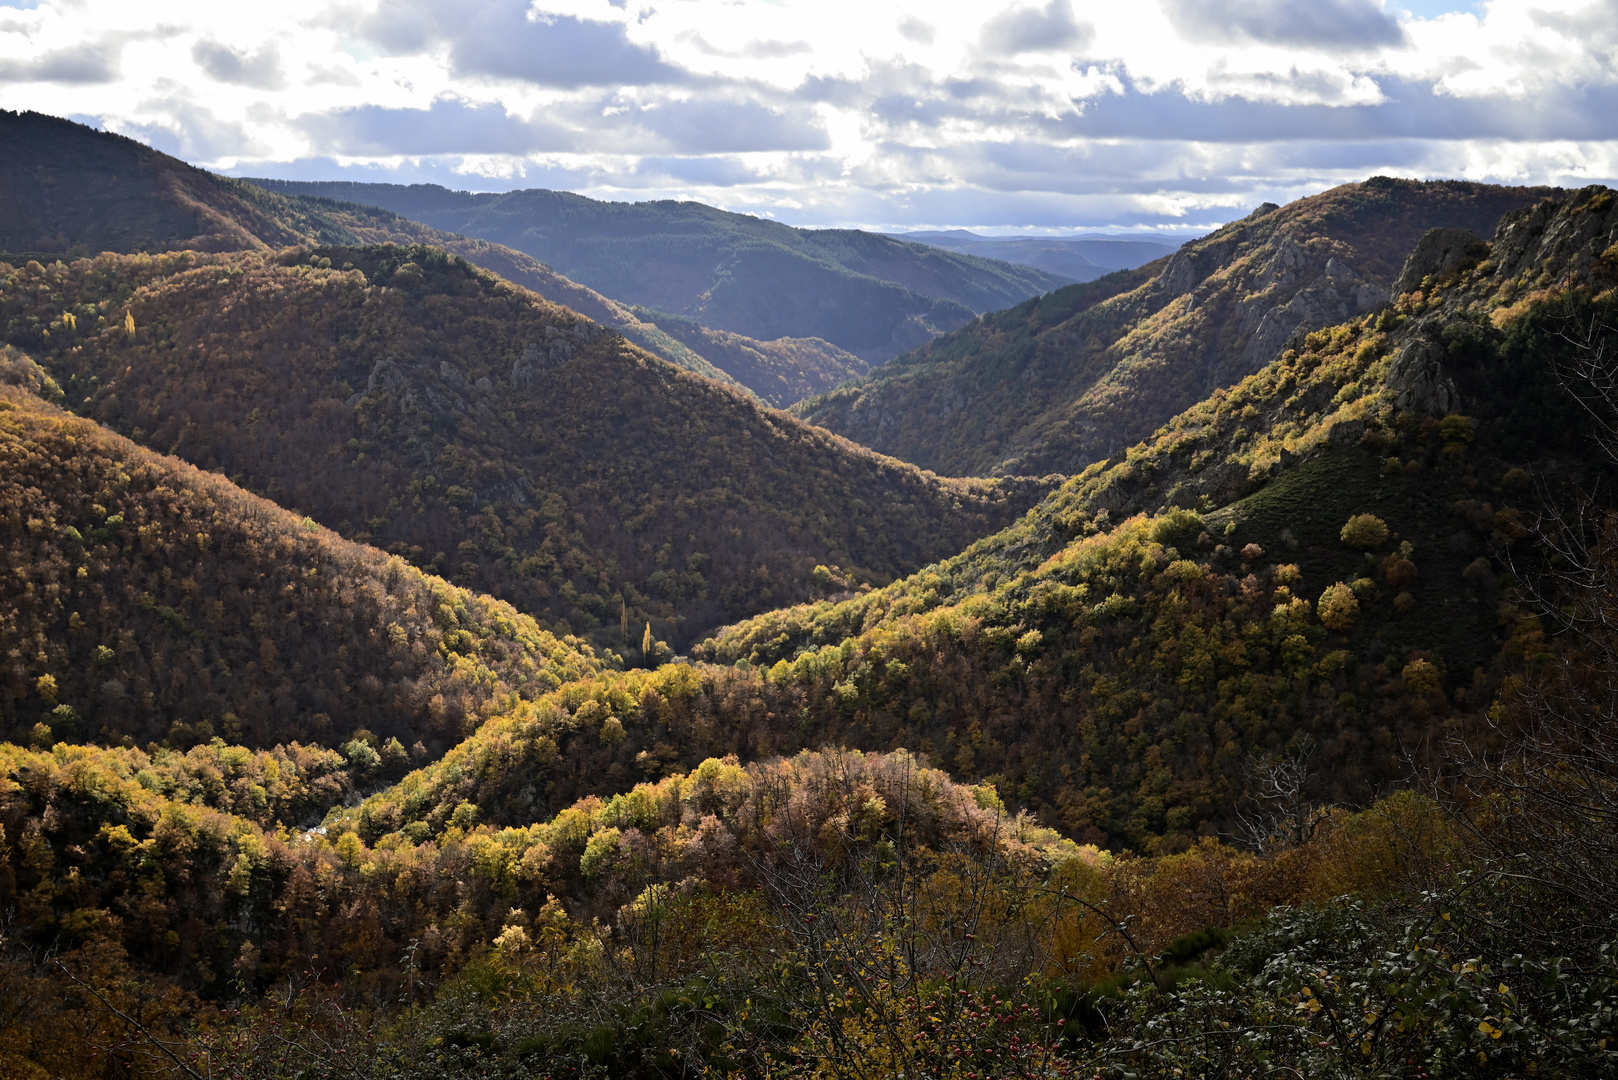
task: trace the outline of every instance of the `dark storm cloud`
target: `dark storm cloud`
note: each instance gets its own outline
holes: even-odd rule
[[[529,18],[526,0],[475,0],[449,5],[426,0],[388,0],[355,27],[361,36],[392,54],[412,54],[447,46],[453,73],[518,79],[540,85],[568,88],[687,82],[689,74],[663,60],[654,48],[631,43],[622,24],[555,15]]]
[[[575,134],[564,127],[547,122],[539,123],[512,117],[499,105],[471,105],[455,100],[439,100],[427,109],[406,109],[366,106],[303,116],[296,122],[324,154],[363,156],[474,154],[501,154],[524,155],[537,152],[559,152],[579,148]]]
[[[110,83],[119,79],[122,42],[103,42],[49,51],[28,60],[0,60],[0,83],[47,82],[68,85],[93,85]]]
[[[1309,46],[1329,51],[1357,51],[1404,44],[1406,35],[1394,17],[1375,0],[1165,0],[1164,8],[1181,35],[1195,42],[1233,42],[1252,41],[1280,45]]]
[[[1082,49],[1093,37],[1093,28],[1075,20],[1071,0],[1051,0],[1044,8],[1016,8],[1002,13],[989,21],[983,29],[981,39],[984,48],[993,55],[1010,56],[1029,52]]]
[[[244,51],[232,49],[215,41],[200,40],[192,47],[192,57],[202,69],[215,79],[222,82],[270,90],[281,88],[284,84],[279,55],[274,46],[266,46],[250,55]]]

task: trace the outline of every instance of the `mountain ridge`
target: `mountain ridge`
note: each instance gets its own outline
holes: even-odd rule
[[[252,490],[323,521],[351,539],[380,544],[448,577],[621,650],[638,644],[647,621],[678,647],[704,627],[819,591],[812,573],[822,563],[877,582],[945,555],[1021,513],[1049,484],[945,480],[866,450],[649,355],[609,330],[436,248],[380,246],[233,253],[117,256],[23,267],[0,279],[0,334],[29,351],[61,382],[72,405],[154,446],[232,476]]]
[[[524,252],[619,301],[690,318],[710,327],[768,341],[786,337],[818,337],[876,364],[990,309],[1061,284],[1065,280],[1034,269],[945,251],[856,230],[804,230],[691,202],[608,203],[569,193],[536,189],[499,194],[455,192],[436,186],[266,180],[250,180],[276,193],[317,195],[380,206],[450,231],[490,239]]]
[[[1383,302],[1409,251],[1430,226],[1458,226],[1488,236],[1502,213],[1555,193],[1550,189],[1516,189],[1454,181],[1420,182],[1375,178],[1276,207],[1271,203],[1158,261],[1063,289],[985,317],[886,364],[854,383],[794,405],[796,414],[888,453],[940,471],[984,475],[1045,471],[1072,474],[1138,440],[1172,415],[1273,359],[1296,336],[1370,310]]]
[[[195,168],[132,140],[49,115],[0,111],[0,257],[15,264],[94,255],[106,250],[122,253],[191,249],[210,252],[277,249],[294,244],[426,243],[436,245],[614,329],[664,359],[728,386],[743,385],[699,352],[708,343],[721,355],[739,354],[759,386],[746,388],[773,405],[788,404],[803,392],[827,389],[864,367],[833,346],[806,341],[774,351],[762,343],[689,335],[680,341],[614,301],[563,276],[524,253],[483,240],[443,232],[383,209],[329,200],[280,196],[255,185]]]

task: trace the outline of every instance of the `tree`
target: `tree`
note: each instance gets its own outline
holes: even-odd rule
[[[1343,541],[1351,546],[1365,550],[1371,550],[1381,546],[1389,538],[1389,529],[1383,520],[1369,513],[1352,515],[1341,531],[1340,536]]]
[[[1321,595],[1317,608],[1322,623],[1330,629],[1345,632],[1353,626],[1359,615],[1359,605],[1351,587],[1339,582],[1328,587]]]

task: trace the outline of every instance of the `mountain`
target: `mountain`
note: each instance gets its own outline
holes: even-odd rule
[[[813,575],[821,563],[877,584],[943,557],[1012,520],[1045,489],[1040,483],[943,480],[865,450],[648,355],[614,333],[435,248],[384,245],[220,254],[106,255],[67,264],[30,262],[0,279],[0,337],[31,352],[62,383],[70,405],[153,447],[214,471],[360,542],[376,543],[456,582],[543,616],[562,634],[589,634],[600,646],[640,645],[645,623],[679,647],[708,626],[822,593]]]
[[[1511,586],[1539,557],[1523,545],[1541,489],[1606,482],[1589,453],[1592,425],[1558,381],[1573,353],[1569,325],[1618,326],[1618,197],[1595,187],[1507,214],[1491,242],[1430,232],[1397,277],[1416,287],[1382,310],[1312,333],[1261,370],[1172,419],[1149,439],[1075,477],[1015,526],[884,590],[754,617],[692,650],[693,657],[744,669],[661,707],[699,711],[688,723],[741,745],[907,747],[948,765],[959,779],[980,778],[1075,837],[1143,850],[1171,850],[1199,834],[1233,830],[1257,762],[1311,747],[1316,798],[1363,803],[1427,753],[1438,734],[1479,722],[1505,677],[1548,648],[1541,625],[1517,606]],[[624,721],[631,742],[653,747],[655,733]],[[754,703],[730,713],[717,701]]]
[[[891,234],[896,238],[968,254],[1029,266],[1077,282],[1090,281],[1111,271],[1133,269],[1173,253],[1174,245],[1132,239],[1039,237],[985,237],[966,229]]]
[[[862,591],[830,567],[812,577],[834,596],[728,626],[679,662],[624,671],[490,599],[468,594],[49,403],[52,398],[139,428],[146,441],[234,456],[238,467],[390,491],[417,459],[469,468],[509,411],[531,444],[584,439],[586,465],[664,467],[609,440],[659,407],[684,420],[724,408],[842,447],[435,248],[335,245],[213,254],[184,252],[0,265],[0,323],[51,363],[0,350],[0,737],[0,768],[1,1070],[6,1076],[313,1075],[896,1075],[1163,1075],[1434,1075],[1610,1074],[1610,843],[1596,835],[1612,774],[1603,744],[1540,743],[1547,775],[1506,771],[1507,792],[1388,791],[1430,761],[1449,779],[1454,736],[1513,755],[1547,672],[1573,697],[1578,735],[1607,739],[1601,669],[1541,624],[1514,589],[1577,539],[1533,519],[1615,479],[1588,442],[1604,432],[1569,390],[1602,393],[1618,314],[1618,194],[1596,186],[1506,214],[1489,241],[1454,228],[1428,230],[1393,274],[1391,303],[1306,334],[1259,370],[1175,416],[1130,450],[1089,467],[1012,525],[890,586]],[[744,476],[724,437],[638,422],[632,433],[680,460],[709,447],[712,473]],[[410,473],[423,518],[477,506]],[[583,435],[559,422],[604,402],[624,412]],[[1562,849],[1518,846],[1523,825],[1560,830]],[[578,529],[629,502],[554,515]],[[903,529],[874,502],[857,507],[870,529]],[[418,723],[438,742],[418,754],[402,744]],[[534,400],[584,383],[560,411]],[[928,491],[928,476],[863,456]],[[197,715],[239,725],[206,739]],[[314,742],[274,742],[306,722]],[[348,398],[322,386],[364,375]],[[565,457],[541,463],[570,484]],[[1223,840],[1249,823],[1248,849]]]
[[[134,141],[51,116],[0,111],[0,258],[19,265],[34,257],[47,261],[111,252],[268,250],[296,244],[426,243],[437,246],[614,329],[655,355],[723,384],[755,394],[771,405],[784,406],[864,372],[866,366],[834,347],[811,341],[784,341],[775,347],[734,334],[685,334],[683,342],[618,303],[559,274],[524,253],[486,241],[444,232],[377,207],[273,194],[260,187],[199,170]],[[699,343],[737,365],[746,378],[738,379],[698,351]]]
[[[490,710],[543,692],[600,667],[587,645],[557,638],[508,606],[432,578],[385,553],[348,542],[207,472],[140,447],[39,398],[57,387],[30,359],[8,348],[0,353],[0,555],[0,654],[7,664],[0,685],[0,736],[19,743],[165,741],[182,749],[218,735],[253,749],[300,741],[337,746],[362,735],[373,746],[416,747],[416,760],[457,741]]]
[[[385,208],[438,228],[507,245],[620,302],[692,318],[703,325],[769,342],[782,337],[823,339],[875,365],[971,320],[977,312],[997,309],[1058,286],[1067,279],[1033,269],[854,230],[806,230],[690,202],[614,203],[563,192],[529,190],[498,194],[457,193],[438,186],[252,180],[268,190],[290,195],[310,195]]]
[[[1463,228],[1487,237],[1502,214],[1554,193],[1551,189],[1511,188],[1455,181],[1415,182],[1377,177],[1278,207],[1269,204],[1158,261],[1056,291],[975,321],[875,370],[864,379],[794,406],[796,414],[868,446],[943,473],[980,475],[1056,472],[1070,475],[1145,437],[1165,420],[1271,361],[1299,335],[1373,310],[1386,300],[1407,253],[1433,227]]]
[[[710,359],[728,375],[768,404],[781,409],[870,371],[870,364],[820,338],[780,338],[766,342],[706,327],[694,320],[644,308],[634,308],[633,316]]]

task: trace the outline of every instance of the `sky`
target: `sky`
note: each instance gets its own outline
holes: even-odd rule
[[[1618,0],[1029,0],[953,3],[900,0],[296,0],[257,4],[142,0],[0,0],[0,108],[41,110],[134,137],[193,163],[232,175],[438,184],[483,192],[544,186],[615,200],[685,198],[799,225],[889,229],[964,228],[1009,235],[1121,230],[1192,236],[1252,210],[1376,174],[1568,186],[1618,181]]]

